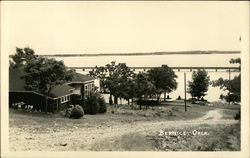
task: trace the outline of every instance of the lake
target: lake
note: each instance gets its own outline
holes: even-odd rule
[[[230,64],[229,61],[232,58],[239,58],[241,54],[205,54],[185,55],[181,54],[179,55],[173,54],[175,55],[154,55],[132,56],[86,56],[64,57],[53,57],[57,60],[63,60],[66,66],[71,67],[81,67],[81,66],[85,67],[104,66],[112,61],[116,61],[116,63],[125,63],[129,66],[133,67],[134,66],[142,67],[153,66],[160,66],[163,64],[174,67],[183,66],[189,67],[194,66],[207,67],[212,66],[216,67],[233,66],[239,66],[235,64]],[[184,95],[184,70],[176,72],[178,85],[177,89],[168,95],[172,98],[176,98],[180,95],[183,99]],[[205,98],[209,101],[218,101],[220,94],[225,92],[216,87],[209,86],[209,89]],[[216,72],[212,71],[207,71],[210,77],[210,81],[216,80],[221,77],[225,79],[229,79],[229,73],[224,71],[220,71]],[[187,82],[191,80],[192,72],[185,70],[187,79]],[[239,72],[231,72],[231,80],[235,76],[239,74]],[[87,71],[77,70],[77,72],[85,74],[89,73]],[[188,93],[187,98],[191,97]]]

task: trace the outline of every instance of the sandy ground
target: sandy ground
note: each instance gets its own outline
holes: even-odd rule
[[[232,124],[237,122],[236,120],[222,119],[222,111],[218,109],[210,111],[205,115],[197,119],[184,121],[171,121],[145,122],[147,121],[142,122],[126,123],[112,126],[108,126],[86,127],[84,128],[75,126],[71,129],[65,129],[53,130],[53,128],[50,128],[51,132],[40,133],[34,132],[26,133],[28,132],[24,129],[30,126],[20,128],[16,126],[10,127],[10,150],[15,151],[31,150],[34,151],[71,151],[90,150],[91,145],[98,141],[105,140],[103,139],[112,141],[116,137],[122,136],[124,134],[132,133],[137,132],[141,132],[145,134],[162,130],[163,129],[174,127],[185,127],[194,126],[202,124]],[[58,126],[55,122],[53,126]]]

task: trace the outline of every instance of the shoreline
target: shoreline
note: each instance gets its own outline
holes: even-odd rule
[[[239,54],[242,52],[238,51],[180,51],[176,52],[154,52],[136,53],[105,53],[89,54],[90,53],[83,54],[85,53],[78,54],[74,53],[56,54],[46,54],[40,56],[49,57],[82,57],[80,56],[86,57],[103,56],[139,56],[156,55],[200,55],[217,54]],[[9,57],[13,56],[14,55],[9,55]]]

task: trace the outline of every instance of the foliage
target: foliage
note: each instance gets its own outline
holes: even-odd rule
[[[25,81],[25,89],[39,92],[43,94],[44,94],[45,102],[45,110],[47,113],[47,105],[48,103],[47,96],[50,95],[51,90],[57,85],[59,85],[71,80],[72,80],[74,72],[73,70],[67,70],[66,66],[64,65],[63,61],[57,61],[54,59],[50,59],[40,56],[32,57],[28,58],[29,57],[28,55],[26,62],[24,66],[24,70],[25,74],[21,76]],[[26,54],[31,54],[31,56],[35,56],[33,51],[28,51],[26,50],[28,49],[24,49],[29,53]]]
[[[80,118],[84,115],[84,111],[82,107],[79,105],[75,105],[71,111],[70,116],[70,118],[76,118],[76,119]]]
[[[167,66],[168,65],[163,65],[159,68],[155,68],[150,70],[146,73],[141,73],[137,74],[133,73],[128,66],[124,63],[115,64],[115,62],[111,62],[111,64],[108,64],[104,67],[97,67],[93,70],[89,72],[91,76],[101,79],[101,84],[103,91],[108,92],[115,97],[115,104],[117,104],[117,98],[123,98],[127,100],[132,99],[132,104],[134,97],[142,98],[146,98],[151,97],[158,94],[158,101],[160,95],[164,92],[168,92],[168,93],[177,88],[177,83],[175,79],[177,77],[172,69]],[[112,100],[109,101],[112,102]]]
[[[136,75],[135,79],[136,87],[136,91],[135,96],[139,98],[139,99],[151,97],[156,93],[156,88],[154,84],[149,80],[149,77],[147,73],[140,72]]]
[[[99,97],[99,107],[100,105],[99,113],[106,113],[107,111],[107,106],[103,97]]]
[[[83,107],[86,114],[96,114],[98,113],[100,109],[99,100],[99,95],[96,93],[91,93],[87,98],[85,102]]]
[[[33,59],[35,59],[39,56],[35,55],[35,54],[34,50],[28,47],[27,47],[23,49],[16,47],[16,54],[10,57],[13,59],[9,61],[10,63],[10,68],[14,68],[23,66],[28,62]]]
[[[209,82],[210,78],[205,70],[198,70],[197,72],[195,71],[193,72],[192,77],[192,81],[189,81],[188,83],[188,87],[189,87],[187,92],[190,93],[193,98],[196,97],[197,97],[198,101],[202,96],[205,96],[207,91],[208,91]]]
[[[160,105],[160,102],[155,100],[139,100],[138,99],[137,104],[140,105],[153,106]]]
[[[65,83],[66,81],[70,81],[73,77],[73,73],[75,73],[71,70],[67,70],[66,66],[64,65],[63,61],[57,61],[54,59],[49,59],[40,56],[36,58],[29,61],[24,67],[25,75],[21,77],[25,79],[26,87],[27,90],[32,90],[40,92],[44,94],[49,94],[52,88],[56,86],[57,85]]]
[[[239,76],[236,76],[231,80],[220,78],[218,80],[214,81],[211,83],[213,87],[219,87],[225,91],[228,91],[228,94],[226,95],[221,94],[220,97],[220,99],[223,99],[227,101],[228,102],[240,102],[241,100],[241,74],[237,75]],[[240,64],[241,62],[240,58],[236,58],[238,59],[232,59],[231,58],[230,63],[235,64]],[[241,67],[242,66],[239,66],[239,71]]]
[[[232,59],[234,58],[232,58],[229,62],[232,64],[239,64],[239,70],[241,70],[241,59],[239,58]]]
[[[157,99],[159,100],[160,95],[164,92],[167,93],[165,92],[169,93],[177,88],[177,84],[176,80],[177,76],[173,70],[169,67],[167,65],[163,65],[160,67],[151,69],[148,71],[149,79],[152,82],[156,89]]]
[[[129,81],[132,77],[133,73],[134,72],[130,71],[129,67],[127,67],[125,63],[120,63],[116,65],[114,61],[110,63],[112,64],[108,64],[104,67],[97,67],[93,70],[89,72],[91,74],[89,75],[97,78],[100,79],[100,83],[102,91],[107,92],[107,91],[112,95],[115,97],[115,104],[117,104],[117,99],[118,97],[125,98],[129,98],[127,97],[130,93],[126,90]]]
[[[84,107],[83,107],[86,114],[90,114],[105,113],[107,112],[107,108],[104,98],[97,92],[93,93],[91,93],[87,98],[85,102]]]
[[[241,118],[241,111],[238,111],[234,117],[235,120],[240,120]]]

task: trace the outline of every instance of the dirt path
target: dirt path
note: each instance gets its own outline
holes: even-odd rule
[[[204,124],[233,124],[237,122],[236,120],[230,120],[222,119],[222,111],[218,109],[210,111],[204,116],[195,120],[179,121],[141,122],[137,122],[128,124],[124,124],[113,126],[102,126],[86,128],[80,128],[76,127],[73,129],[68,130],[52,131],[49,133],[30,134],[19,128],[15,127],[10,128],[10,146],[11,150],[33,150],[43,150],[51,151],[55,150],[59,151],[76,150],[90,150],[91,145],[96,142],[106,139],[112,140],[112,138],[118,137],[129,133],[140,132],[144,134],[152,132],[159,131],[162,129],[177,127],[186,127],[199,125]]]

